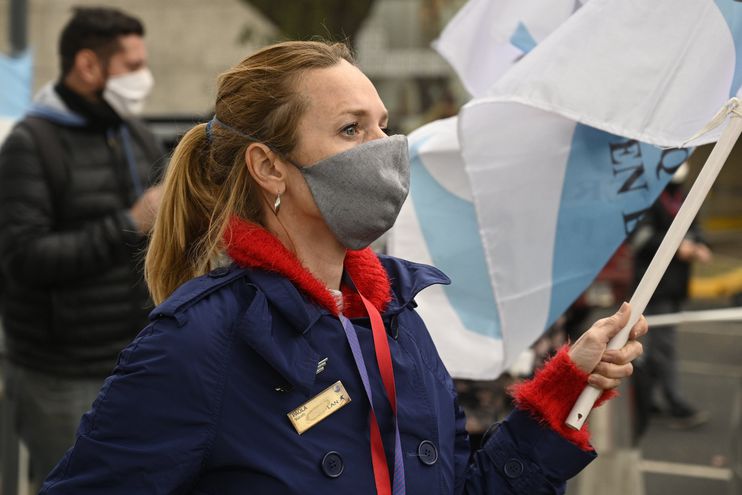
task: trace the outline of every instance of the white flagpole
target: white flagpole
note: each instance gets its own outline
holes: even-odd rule
[[[742,131],[742,111],[739,107],[739,101],[733,98],[725,107],[721,113],[723,117],[730,116],[730,121],[712,151],[670,227],[631,299],[631,314],[627,325],[608,343],[608,349],[619,349],[626,344],[631,329],[638,321],[688,230],[699,209]],[[602,391],[588,384],[578,398],[565,422],[571,428],[580,430]],[[712,122],[718,121],[718,114]]]

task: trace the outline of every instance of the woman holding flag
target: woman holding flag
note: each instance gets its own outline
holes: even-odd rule
[[[445,494],[562,493],[566,482],[595,457],[586,430],[572,431],[562,424],[574,401],[587,383],[609,392],[632,371],[630,361],[642,353],[636,339],[648,330],[643,319],[633,328],[630,341],[619,351],[606,351],[606,342],[627,323],[630,312],[627,303],[612,317],[599,321],[579,340],[559,353],[534,380],[513,391],[517,409],[484,440],[482,449],[470,459],[465,423],[451,380],[416,310],[415,296],[428,285],[451,282],[435,268],[373,253],[367,246],[392,226],[409,189],[406,137],[385,135],[388,115],[373,85],[358,69],[345,45],[316,42],[285,42],[261,50],[220,76],[214,119],[191,129],[177,147],[165,179],[165,193],[146,260],[146,277],[158,306],[151,315],[152,321],[123,353],[90,412],[83,417],[75,444],[45,482],[41,494],[288,494],[311,493]]]

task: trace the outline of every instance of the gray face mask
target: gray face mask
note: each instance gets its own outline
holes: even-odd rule
[[[323,218],[340,243],[349,249],[356,250],[367,247],[392,227],[407,196],[409,189],[410,174],[407,138],[402,134],[370,141],[322,160],[311,166],[296,165],[303,175]]]

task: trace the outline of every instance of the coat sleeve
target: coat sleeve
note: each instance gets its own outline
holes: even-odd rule
[[[563,494],[566,488],[566,481],[578,473],[597,456],[589,444],[589,434],[586,426],[580,431],[572,431],[563,424],[575,400],[587,383],[587,374],[578,369],[569,359],[566,346],[530,381],[513,390],[516,408],[486,440],[483,446],[470,460],[464,413],[457,404],[456,481],[456,493],[470,495],[501,494]],[[600,399],[599,404],[610,398],[612,394],[606,392]]]
[[[130,495],[189,494],[209,454],[220,412],[229,347],[226,332],[205,332],[188,322],[180,328],[174,319],[164,318],[151,323],[121,354],[113,375],[106,380],[91,410],[83,418],[78,430],[76,442],[50,474],[39,495]]]
[[[4,144],[0,156],[0,259],[3,265],[3,272],[12,278],[30,286],[48,286],[69,280],[99,273],[124,258],[131,256],[133,248],[142,240],[125,210],[112,211],[87,222],[75,229],[60,231],[54,229],[54,205],[41,160],[31,136],[26,130],[16,127]]]
[[[499,426],[487,440],[483,448],[476,452],[469,463],[468,451],[460,450],[456,454],[462,468],[457,479],[457,493],[469,495],[493,495],[516,494],[522,495],[553,494],[564,494],[566,487],[566,481],[574,476],[596,457],[595,451],[584,451],[520,409],[516,409]]]

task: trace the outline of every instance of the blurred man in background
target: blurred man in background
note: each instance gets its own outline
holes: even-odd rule
[[[676,344],[677,332],[674,326],[656,327],[644,340],[645,354],[635,365],[633,380],[635,387],[635,435],[637,439],[645,432],[652,414],[663,414],[669,417],[669,426],[678,429],[685,429],[698,426],[708,421],[709,415],[707,411],[697,409],[684,398],[680,390],[677,366]],[[684,163],[676,172],[664,191],[646,214],[630,239],[630,243],[635,252],[635,285],[639,283],[680,208],[685,197],[683,184],[688,174],[688,164]],[[680,312],[688,297],[692,263],[697,262],[708,263],[713,256],[702,236],[698,225],[694,222],[667,269],[645,311],[645,315],[675,313]]]
[[[35,98],[31,111],[11,132],[0,151],[0,274],[2,278],[2,318],[9,362],[6,379],[7,392],[15,406],[16,430],[29,448],[34,475],[42,480],[72,443],[79,420],[94,399],[103,380],[111,371],[118,353],[144,325],[151,305],[141,272],[141,255],[159,205],[160,189],[153,185],[156,179],[155,165],[163,155],[152,134],[135,118],[154,83],[148,68],[143,26],[138,19],[111,8],[78,8],[63,30],[59,43],[61,70],[60,79],[45,86]]]

